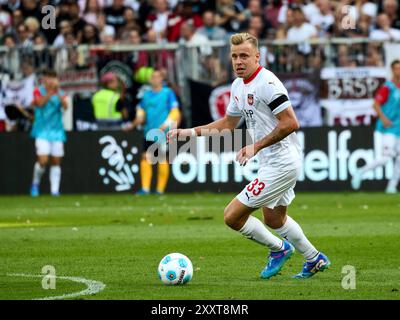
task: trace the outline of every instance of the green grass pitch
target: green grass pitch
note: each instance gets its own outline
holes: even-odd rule
[[[55,289],[42,289],[42,277],[22,277],[14,274],[41,275],[43,265],[55,266],[56,276],[77,277],[102,282],[106,287],[99,293],[69,297],[80,299],[263,299],[400,299],[400,263],[399,254],[400,232],[400,196],[377,193],[298,193],[288,212],[302,227],[306,234],[316,247],[328,255],[332,263],[330,269],[308,280],[299,280],[290,278],[301,270],[303,262],[302,256],[297,252],[282,269],[281,274],[269,280],[261,280],[258,275],[266,263],[267,249],[244,238],[223,224],[223,209],[235,194],[194,193],[139,197],[127,194],[115,195],[64,195],[58,198],[43,196],[36,198],[17,196],[0,196],[0,299],[34,299],[72,294],[87,289],[87,284],[57,277]],[[164,255],[172,252],[180,252],[191,258],[195,269],[192,281],[188,285],[172,287],[162,285],[157,276],[157,265]],[[349,265],[356,269],[356,288],[347,290],[342,287],[343,267]],[[261,212],[257,211],[256,216],[261,218]]]

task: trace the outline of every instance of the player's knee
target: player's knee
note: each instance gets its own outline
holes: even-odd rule
[[[39,157],[38,162],[41,167],[46,167],[48,163],[49,159],[48,161],[48,158],[40,158]]]

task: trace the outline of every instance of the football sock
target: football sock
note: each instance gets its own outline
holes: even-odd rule
[[[41,178],[43,174],[45,171],[46,167],[42,167],[39,163],[40,162],[36,162],[34,165],[33,177],[32,184],[39,185],[41,180]]]
[[[59,192],[60,183],[61,177],[61,167],[57,165],[54,165],[50,167],[50,181],[51,193],[54,194],[58,194]]]
[[[157,192],[164,193],[168,181],[169,175],[169,164],[166,162],[159,162],[158,165],[158,173],[157,186],[156,188]]]
[[[266,246],[272,251],[280,251],[283,245],[283,241],[271,233],[260,220],[255,217],[250,215],[244,226],[238,231],[243,235],[248,238],[258,243]]]
[[[388,188],[395,189],[396,189],[400,179],[400,155],[398,155],[395,159],[393,171],[393,174],[388,184]]]
[[[142,189],[145,191],[150,191],[152,176],[152,165],[146,159],[142,159],[140,163],[140,170]]]
[[[283,226],[274,230],[281,236],[286,239],[309,261],[316,257],[319,252],[310,242],[306,237],[303,232],[300,226],[291,217],[287,216],[287,219]]]
[[[366,165],[361,168],[360,167],[359,173],[361,176],[361,178],[363,174],[374,169],[378,167],[386,164],[390,158],[391,157],[384,156],[382,157],[377,159],[371,163]]]

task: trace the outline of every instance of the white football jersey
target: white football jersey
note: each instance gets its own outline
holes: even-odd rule
[[[230,101],[226,113],[231,116],[244,116],[246,121],[247,128],[254,142],[258,141],[274,130],[278,123],[277,114],[292,105],[290,104],[287,90],[279,79],[271,72],[260,66],[254,74],[249,79],[236,78],[232,84],[231,90]],[[261,150],[257,155],[259,159],[261,166],[265,165],[284,168],[288,169],[297,168],[301,165],[301,148],[295,132],[280,141],[272,145]]]

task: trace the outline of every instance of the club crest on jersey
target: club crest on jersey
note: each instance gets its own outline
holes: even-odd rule
[[[252,94],[248,94],[247,99],[247,101],[249,105],[253,105],[254,101],[254,95]]]

